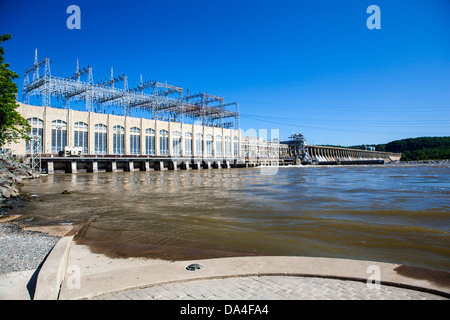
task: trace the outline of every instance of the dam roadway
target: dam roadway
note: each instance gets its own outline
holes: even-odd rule
[[[280,145],[279,155],[271,156],[258,156],[259,152],[254,157],[230,158],[175,157],[123,155],[93,155],[71,156],[57,156],[50,154],[42,154],[40,160],[41,170],[49,174],[58,173],[99,172],[136,171],[167,170],[212,169],[248,167],[253,167],[261,165],[284,165],[301,164],[301,161],[293,156],[292,150],[285,147],[287,145]],[[305,145],[311,165],[349,165],[372,164],[382,164],[400,161],[402,153],[394,153],[325,146]]]

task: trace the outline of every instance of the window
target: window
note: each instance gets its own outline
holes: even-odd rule
[[[203,156],[203,135],[201,133],[197,133],[196,136],[196,156]]]
[[[35,117],[27,119],[31,126],[31,130],[27,132],[27,135],[32,136],[39,136],[40,139],[39,144],[39,152],[43,153],[43,147],[42,149],[43,143],[43,122],[42,120]],[[31,144],[30,140],[26,140],[26,150],[29,154],[32,150],[31,149]]]
[[[234,157],[238,157],[239,144],[238,137],[234,137]]]
[[[94,128],[94,136],[95,140],[94,145],[94,150],[95,154],[106,154],[107,152],[107,126],[102,124],[96,124]]]
[[[206,137],[206,145],[207,157],[213,157],[213,136],[210,134],[209,133]]]
[[[63,151],[65,146],[67,145],[67,123],[61,120],[56,120],[52,121],[52,153],[58,153],[59,151]]]
[[[177,155],[177,156],[181,155],[181,133],[178,131],[174,131],[172,135],[173,147],[173,155]]]
[[[226,157],[230,157],[231,155],[231,137],[229,136],[225,136],[225,155]]]
[[[82,151],[85,155],[86,154],[88,153],[88,126],[86,123],[80,122],[76,122],[74,125],[74,147],[82,147]]]
[[[160,155],[168,155],[169,153],[168,146],[169,140],[168,135],[168,131],[166,130],[161,130],[159,131],[160,147]]]
[[[113,153],[116,154],[124,154],[124,127],[117,125],[113,127]]]
[[[153,129],[149,128],[145,130],[146,137],[145,135],[145,146],[146,150],[145,153],[149,155],[155,155],[155,132]]]
[[[133,154],[138,155],[141,153],[140,142],[140,129],[136,127],[132,127],[131,129],[130,127],[130,154]]]
[[[216,158],[218,155],[218,157],[222,156],[222,137],[221,135],[217,135],[216,138]]]
[[[185,135],[185,155],[188,156],[192,156],[192,133],[188,132],[186,132]]]

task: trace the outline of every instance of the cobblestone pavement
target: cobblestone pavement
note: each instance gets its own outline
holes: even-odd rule
[[[447,299],[441,296],[423,292],[390,286],[381,285],[378,289],[368,288],[367,284],[362,282],[322,278],[286,276],[253,276],[249,277],[240,277],[200,280],[166,284],[116,293],[102,296],[95,299],[113,300],[111,299],[128,300],[256,300],[374,300],[434,300]]]

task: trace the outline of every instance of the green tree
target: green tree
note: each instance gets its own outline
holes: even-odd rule
[[[394,140],[396,141],[389,142],[386,146],[386,150],[390,152],[403,152],[408,149],[408,145],[406,141],[402,140]]]
[[[408,150],[407,150],[402,154],[401,161],[410,161],[411,159],[411,152]]]
[[[27,133],[31,128],[27,120],[21,116],[16,109],[19,105],[17,104],[16,97],[18,91],[16,83],[13,80],[20,77],[16,73],[8,69],[9,65],[8,63],[4,63],[4,50],[2,46],[0,46],[0,146],[13,142],[16,142],[20,139],[29,139]],[[0,44],[5,41],[9,40],[11,37],[10,33],[4,35],[0,35]]]

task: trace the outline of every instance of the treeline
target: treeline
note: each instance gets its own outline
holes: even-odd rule
[[[450,159],[450,137],[421,137],[417,138],[411,138],[392,141],[386,144],[370,145],[366,146],[373,146],[378,151],[401,153],[403,154],[401,160],[402,161],[431,160],[443,160]],[[350,148],[364,149],[364,146],[353,146]]]

